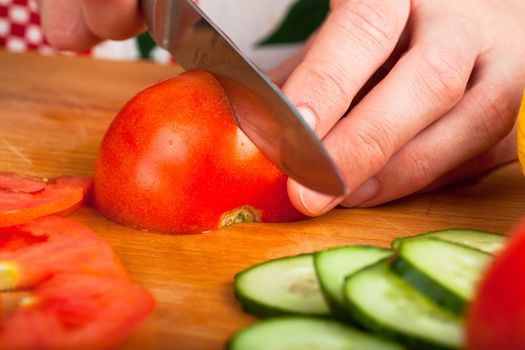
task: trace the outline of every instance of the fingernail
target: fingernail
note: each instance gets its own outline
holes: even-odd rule
[[[344,206],[349,207],[354,207],[359,205],[373,198],[377,194],[379,185],[378,181],[374,177],[365,182],[352,193],[344,202]]]
[[[311,129],[313,131],[315,131],[317,123],[317,119],[314,113],[311,109],[303,107],[298,107],[297,109],[306,123]]]
[[[299,196],[302,206],[308,211],[311,216],[317,216],[323,214],[331,209],[337,205],[341,201],[336,197],[335,197],[319,193],[309,189],[303,186],[300,186],[299,191]]]

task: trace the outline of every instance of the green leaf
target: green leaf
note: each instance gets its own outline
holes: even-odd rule
[[[328,14],[329,8],[329,0],[298,0],[290,9],[283,21],[276,30],[276,31],[260,41],[257,45],[262,46],[277,44],[294,43],[303,42],[320,26]]]
[[[138,36],[137,39],[137,43],[140,54],[141,59],[151,59],[150,55],[152,50],[156,47],[156,44],[148,32],[144,32],[144,33]]]

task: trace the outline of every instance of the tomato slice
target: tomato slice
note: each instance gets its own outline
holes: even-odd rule
[[[0,348],[19,349],[105,349],[114,347],[124,340],[137,325],[151,312],[154,303],[151,295],[141,287],[127,280],[98,275],[78,273],[72,274],[66,273],[58,275],[43,283],[24,296],[16,306],[0,320]]]
[[[119,277],[127,277],[126,271],[110,246],[89,228],[73,220],[57,216],[49,216],[32,221],[27,224],[14,227],[0,228],[0,290],[13,290],[31,288],[42,281],[60,273],[71,272],[87,272]]]
[[[16,175],[3,173],[0,177],[0,227],[5,227],[23,224],[40,217],[48,215],[72,210],[78,208],[89,196],[91,185],[91,178],[64,176],[49,181],[24,178]]]
[[[15,173],[0,173],[0,190],[8,190],[18,192],[33,193],[38,192],[42,190],[46,187],[47,183],[47,179],[37,179],[33,178],[23,177]]]
[[[525,349],[525,259],[525,221],[514,232],[508,245],[493,262],[481,282],[474,300],[468,312],[467,327],[467,350],[492,350],[496,349],[513,350],[521,350]]]

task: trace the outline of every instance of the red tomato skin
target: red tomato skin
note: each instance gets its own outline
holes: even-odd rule
[[[28,293],[25,305],[20,305],[2,318],[0,330],[0,349],[37,349],[41,350],[70,349],[111,349],[124,341],[140,322],[144,320],[154,307],[154,300],[146,290],[128,280],[86,273],[64,273],[47,280]]]
[[[515,229],[508,245],[495,259],[482,279],[475,298],[468,312],[467,319],[467,350],[521,350],[525,349],[525,237],[525,221]]]
[[[305,218],[292,205],[288,199],[286,185],[287,179],[246,137],[236,125],[228,98],[220,82],[212,75],[204,71],[190,71],[147,88],[131,99],[121,110],[108,129],[102,142],[97,159],[94,175],[94,205],[102,214],[119,223],[136,228],[167,233],[198,233],[219,228],[222,215],[229,211],[247,205],[261,211],[262,221],[274,222],[299,220]]]
[[[73,220],[55,216],[48,216],[17,227],[0,228],[0,265],[4,266],[0,280],[0,290],[19,290],[31,288],[57,274],[75,272],[102,274],[115,277],[126,278],[127,274],[119,259],[109,245],[99,237],[89,228]]]
[[[4,173],[0,175],[1,188],[0,189],[0,227],[6,227],[24,224],[43,216],[60,213],[67,214],[79,208],[82,204],[86,202],[91,192],[91,178],[81,177],[63,176],[55,179],[47,180],[40,180],[40,188],[37,179],[25,179],[19,176]]]
[[[15,173],[0,173],[0,190],[8,190],[16,192],[33,193],[39,192],[45,188],[47,181],[43,181],[42,179],[30,178],[21,176]]]

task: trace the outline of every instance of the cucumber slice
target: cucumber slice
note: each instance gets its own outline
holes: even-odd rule
[[[462,314],[465,306],[472,298],[479,279],[488,263],[492,260],[492,256],[479,250],[439,239],[434,237],[417,239],[404,240],[399,247],[398,257],[391,268],[417,289],[438,304],[457,314]]]
[[[362,326],[377,333],[394,338],[416,349],[457,349],[461,347],[464,341],[462,320],[457,316],[441,308],[423,295],[390,270],[385,260],[365,268],[346,278],[344,286],[344,294],[348,305],[348,309],[354,319],[358,321]]]
[[[239,273],[235,276],[234,287],[236,295],[246,311],[262,317],[291,314],[319,316],[328,316],[330,312],[319,286],[314,267],[312,254],[305,254],[296,256],[280,258],[261,263]]]
[[[333,320],[302,317],[278,317],[280,318],[267,319],[254,324],[236,333],[229,343],[228,349],[233,350],[403,350],[401,346],[383,339],[357,330]]]
[[[408,237],[402,237],[395,239],[392,243],[393,249],[397,249],[402,241],[410,239],[435,237],[444,240],[474,248],[490,254],[494,254],[500,251],[504,246],[507,240],[507,236],[499,233],[484,231],[475,229],[461,228],[454,229],[451,229],[432,231]]]
[[[345,277],[361,269],[366,266],[370,265],[391,255],[392,251],[388,249],[360,246],[345,246],[318,252],[314,254],[314,264],[317,275],[322,291],[331,310],[333,315],[344,320],[348,318],[348,314],[345,310],[345,302],[343,292],[343,286]]]

